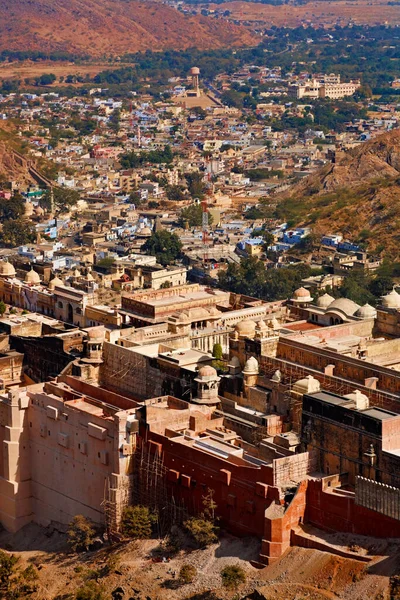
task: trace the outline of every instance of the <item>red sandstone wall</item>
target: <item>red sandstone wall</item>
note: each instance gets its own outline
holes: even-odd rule
[[[58,377],[58,381],[64,382],[74,390],[84,395],[90,396],[100,401],[111,404],[123,410],[127,410],[139,407],[138,403],[124,396],[115,393],[98,386],[94,386],[69,375],[62,375]]]
[[[348,497],[335,494],[330,491],[323,491],[321,480],[311,480],[308,485],[307,496],[307,503],[305,517],[306,521],[322,529],[333,531],[340,531],[382,538],[395,538],[400,537],[400,522],[384,515],[355,504],[354,497]]]
[[[171,492],[176,500],[182,499],[189,513],[198,514],[203,510],[202,499],[207,493],[208,488],[215,490],[214,499],[218,507],[216,512],[222,526],[237,535],[254,535],[261,538],[264,531],[265,510],[272,502],[279,501],[279,490],[272,485],[273,479],[272,467],[254,467],[235,464],[197,449],[166,438],[161,435],[151,432],[148,439],[158,446],[157,450],[163,453],[165,465],[168,469],[167,476]]]
[[[260,559],[268,565],[279,559],[290,546],[292,529],[298,525],[304,518],[306,507],[306,496],[308,481],[301,482],[293,499],[283,515],[275,517],[268,515],[268,509],[266,512],[265,521],[264,538],[262,542],[262,547]]]

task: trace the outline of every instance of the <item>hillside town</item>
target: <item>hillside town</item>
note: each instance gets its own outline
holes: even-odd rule
[[[347,197],[351,197],[350,160],[362,164],[372,153],[399,141],[400,103],[374,101],[344,122],[320,125],[318,102],[322,99],[344,102],[360,93],[361,83],[338,75],[250,66],[204,80],[198,67],[171,79],[158,94],[132,91],[127,98],[112,98],[106,86],[90,88],[86,96],[47,91],[43,93],[4,93],[0,98],[0,346],[0,524],[14,535],[29,524],[65,529],[80,514],[105,532],[104,541],[122,540],[125,509],[142,505],[157,515],[158,538],[200,514],[206,495],[211,493],[220,528],[235,536],[254,536],[259,543],[256,568],[277,564],[292,546],[319,550],[368,564],[377,558],[362,547],[362,538],[400,539],[400,359],[400,296],[394,258],[391,271],[384,250],[363,230],[356,235],[332,214],[329,227],[319,221],[324,205],[320,187],[333,194],[332,177],[344,177]],[[318,218],[305,220],[289,198],[317,198]],[[318,530],[355,536],[357,544],[334,546]],[[386,160],[387,176],[400,173],[400,161]]]

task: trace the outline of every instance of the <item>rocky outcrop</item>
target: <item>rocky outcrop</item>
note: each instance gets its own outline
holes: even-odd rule
[[[27,163],[19,158],[18,153],[15,153],[9,145],[5,142],[0,141],[0,180],[7,181],[34,182],[29,172],[29,168]]]
[[[400,224],[400,129],[378,136],[354,150],[339,155],[335,163],[328,165],[293,186],[277,199],[279,216],[297,225],[310,225],[316,233],[341,233],[347,238],[366,242],[368,250],[381,252],[395,258],[400,256],[399,238]]]
[[[356,186],[378,178],[391,178],[400,175],[400,130],[398,129],[377,137],[363,144],[357,149],[343,154],[336,163],[325,167],[316,173],[304,179],[290,190],[290,196],[300,194],[311,195],[316,193],[331,192],[343,187]]]

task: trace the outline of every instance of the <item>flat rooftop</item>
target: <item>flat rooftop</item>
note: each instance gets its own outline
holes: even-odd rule
[[[331,405],[342,406],[349,409],[377,420],[381,420],[391,419],[395,417],[400,417],[400,414],[377,407],[371,407],[361,410],[354,409],[354,403],[351,399],[329,392],[321,391],[306,395]]]
[[[136,301],[142,302],[155,307],[160,307],[164,306],[167,307],[175,304],[181,302],[197,301],[211,298],[222,299],[227,296],[227,292],[216,290],[212,292],[203,291],[183,293],[171,296],[160,298],[150,298],[147,300],[141,300],[140,297],[136,298],[134,296],[130,296]]]
[[[390,419],[394,417],[398,417],[399,415],[393,412],[378,408],[372,407],[362,411],[363,414],[371,417],[377,420],[381,420]]]
[[[179,350],[175,350],[167,352],[163,352],[159,354],[159,359],[164,359],[177,365],[184,367],[193,371],[197,371],[197,366],[199,362],[209,362],[213,360],[213,357],[205,352],[194,349],[183,349]]]

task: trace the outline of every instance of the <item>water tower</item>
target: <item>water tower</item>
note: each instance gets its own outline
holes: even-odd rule
[[[198,96],[200,95],[199,85],[199,81],[200,69],[197,67],[193,67],[190,69],[190,73],[192,80],[192,94]]]

